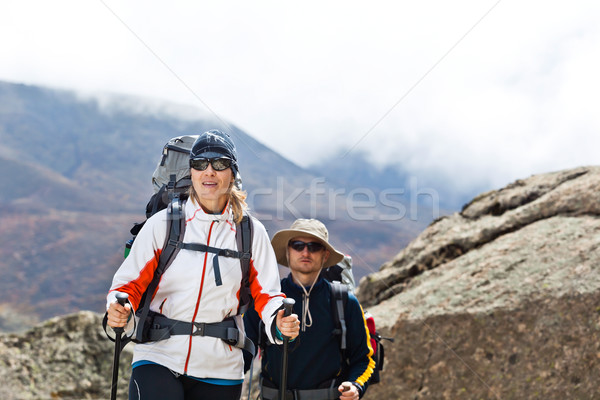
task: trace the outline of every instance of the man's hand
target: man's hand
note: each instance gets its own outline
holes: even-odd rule
[[[357,387],[350,382],[346,381],[341,384],[338,388],[338,389],[341,393],[340,400],[358,400],[359,398],[359,392]]]
[[[282,335],[286,336],[291,339],[295,339],[299,334],[300,327],[300,323],[297,314],[292,314],[286,317],[283,317],[284,311],[283,309],[278,311],[276,319],[276,324],[278,328]]]

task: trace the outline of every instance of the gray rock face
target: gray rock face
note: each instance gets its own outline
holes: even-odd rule
[[[22,334],[4,334],[0,336],[0,398],[4,400],[15,399],[106,399],[110,398],[114,344],[107,339],[101,327],[101,315],[84,311],[75,314],[51,319]],[[118,399],[127,399],[129,374],[131,369],[131,353],[127,345],[121,355]]]
[[[383,373],[384,383],[370,387],[367,397],[371,399],[466,399],[597,398],[600,323],[598,303],[600,299],[600,167],[584,167],[576,169],[534,176],[477,197],[460,212],[436,221],[379,271],[361,280],[358,297],[374,316],[384,335],[394,336],[397,342],[386,345],[387,366]]]

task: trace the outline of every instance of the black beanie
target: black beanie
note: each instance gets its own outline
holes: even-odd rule
[[[235,178],[238,172],[237,155],[235,146],[230,136],[226,133],[216,130],[210,130],[203,133],[197,138],[192,147],[190,154],[190,159],[203,158],[210,158],[225,157],[232,160],[231,167]]]

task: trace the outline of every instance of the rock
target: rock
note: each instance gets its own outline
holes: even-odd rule
[[[600,315],[598,306],[600,298],[600,251],[600,167],[584,167],[576,169],[534,176],[516,182],[502,189],[482,194],[465,206],[461,212],[437,220],[378,272],[361,280],[358,295],[362,303],[374,316],[383,335],[395,337],[395,344],[386,343],[386,367],[382,374],[382,383],[369,388],[366,399],[410,398],[415,399],[517,399],[540,398],[548,399],[593,398],[597,395],[597,370],[600,359]]]
[[[433,316],[425,319],[401,319],[385,333],[397,338],[393,346],[386,342],[386,363],[380,384],[370,386],[364,399],[561,399],[592,399],[598,396],[598,371],[600,364],[600,294],[596,292],[522,302],[517,308],[501,309],[485,313],[463,313]]]
[[[83,311],[75,314],[53,318],[21,334],[0,334],[0,399],[110,399],[114,343],[108,340],[101,327],[101,315],[87,311]],[[131,352],[128,345],[121,354],[118,393],[120,399],[127,399],[131,359]]]

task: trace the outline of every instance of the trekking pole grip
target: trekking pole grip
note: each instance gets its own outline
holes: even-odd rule
[[[283,300],[284,312],[283,316],[286,317],[291,315],[293,310],[293,307],[295,303],[295,300],[291,298],[286,298],[284,299]]]
[[[117,301],[120,305],[125,306],[125,305],[128,301],[128,295],[127,293],[117,292],[116,295]],[[113,329],[116,334],[121,334],[124,332],[124,328],[122,327],[115,327]]]
[[[295,300],[291,298],[285,298],[284,300],[283,298],[284,312],[284,317],[288,316],[292,314],[293,307],[295,303]]]
[[[130,296],[126,293],[118,292],[116,294],[117,302],[123,306],[128,302],[128,296]]]

